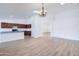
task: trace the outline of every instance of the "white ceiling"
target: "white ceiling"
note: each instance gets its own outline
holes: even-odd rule
[[[7,18],[11,17],[16,18],[27,18],[32,16],[33,15],[33,11],[36,10],[40,10],[41,8],[41,4],[39,3],[0,3],[0,18]],[[48,12],[48,14],[50,14],[54,15],[58,13],[60,13],[64,11],[72,8],[72,11],[74,7],[75,9],[78,8],[79,8],[79,4],[75,3],[77,4],[71,4],[73,3],[61,5],[58,3],[45,3],[45,6]]]

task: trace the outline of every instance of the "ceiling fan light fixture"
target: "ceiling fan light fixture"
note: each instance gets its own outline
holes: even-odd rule
[[[47,12],[47,10],[41,10],[40,15],[41,16],[46,16]]]
[[[47,15],[47,11],[44,7],[44,3],[42,3],[42,7],[40,11],[35,10],[34,13],[38,14],[38,15],[43,17]]]

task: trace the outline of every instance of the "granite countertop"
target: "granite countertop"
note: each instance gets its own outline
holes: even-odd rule
[[[1,33],[12,33],[21,32],[25,32],[23,31],[3,31],[5,32],[0,32]]]
[[[12,31],[12,29],[8,29],[4,28],[6,29],[0,29],[0,33],[10,33],[21,32],[27,31],[31,31],[31,29],[19,29]]]

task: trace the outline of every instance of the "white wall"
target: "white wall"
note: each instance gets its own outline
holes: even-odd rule
[[[36,38],[42,35],[41,32],[42,34],[41,22],[42,24],[41,20],[43,20],[37,15],[35,15],[31,17],[28,23],[31,23],[32,25],[32,37]]]
[[[53,36],[57,37],[70,39],[75,40],[79,40],[79,8],[75,9],[73,9],[67,10],[61,13],[56,15],[54,21],[54,23],[52,27],[51,36]]]
[[[14,19],[10,18],[12,19],[8,18],[10,19],[6,18],[8,19],[1,18],[0,21],[1,22],[13,23],[23,24],[27,24],[27,20],[29,19]]]
[[[74,6],[70,5],[68,8],[68,4],[66,7],[66,5],[62,7],[60,8],[62,8],[61,11],[61,12],[54,14],[52,12],[47,14],[49,15],[45,16],[47,17],[42,18],[35,16],[32,17],[32,19],[34,19],[32,23],[32,28],[33,26],[32,30],[34,30],[32,32],[33,36],[37,36],[38,37],[44,32],[51,32],[51,36],[54,37],[58,37],[68,39],[75,40],[79,40],[79,6]],[[30,19],[29,23],[31,21]],[[63,12],[62,10],[63,8]],[[34,18],[35,17],[37,18]]]
[[[35,14],[29,19],[31,20],[27,20],[29,21],[27,22],[32,24],[32,37],[36,37],[35,38],[42,36],[43,33],[46,32],[50,32],[50,22],[51,18],[47,13],[47,16],[45,17],[40,17],[39,15]]]

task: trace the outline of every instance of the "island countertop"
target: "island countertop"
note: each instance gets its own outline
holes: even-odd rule
[[[25,32],[23,31],[2,31],[4,32],[0,32],[1,33],[12,33],[21,32]]]
[[[21,28],[17,29],[17,31],[12,31],[12,29],[8,29],[4,28],[3,30],[1,27],[0,32],[1,33],[10,33],[21,32],[27,31],[31,31],[31,29],[19,29]]]
[[[24,31],[6,31],[4,32],[0,32],[0,43],[11,41],[17,40],[24,39]]]

